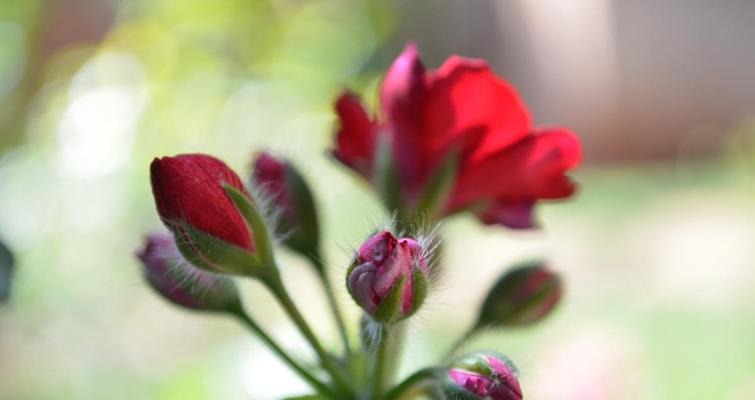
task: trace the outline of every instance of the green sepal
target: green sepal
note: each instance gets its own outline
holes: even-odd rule
[[[295,226],[286,226],[285,221],[281,221],[284,229],[290,230],[289,236],[285,239],[284,244],[296,252],[306,257],[311,257],[316,256],[319,250],[320,240],[320,231],[318,218],[315,201],[311,191],[306,182],[296,169],[287,162],[285,170],[285,177],[287,185],[290,190],[291,199],[296,217],[296,221]],[[321,263],[312,263],[317,269],[321,268]]]
[[[224,190],[236,207],[246,222],[254,240],[255,250],[260,263],[264,266],[274,267],[274,257],[272,243],[267,225],[263,217],[245,194],[236,188],[228,184],[224,184]]]
[[[468,391],[457,385],[446,376],[441,382],[444,397],[442,398],[445,400],[485,400],[480,397]]]
[[[407,315],[403,317],[408,317],[414,314],[420,308],[424,301],[427,293],[428,284],[426,276],[422,271],[417,268],[415,268],[412,273],[412,296],[413,294],[412,303],[412,307]]]
[[[454,151],[446,157],[443,162],[430,178],[427,183],[416,205],[417,217],[425,216],[430,221],[434,221],[438,219],[455,182],[455,178],[458,166],[459,156],[458,152]]]
[[[396,161],[394,158],[389,136],[383,132],[378,132],[372,181],[385,207],[391,212],[397,212],[400,220],[407,221],[402,214],[405,212],[402,198],[401,187],[398,174]]]
[[[401,304],[404,286],[406,280],[405,276],[400,276],[388,293],[384,298],[373,315],[374,320],[380,322],[389,324],[395,322],[401,318]]]
[[[199,230],[185,222],[171,223],[171,227],[175,234],[177,247],[184,257],[192,264],[199,268],[214,272],[242,275],[252,275],[258,273],[262,267],[260,260],[255,254],[233,244]]]

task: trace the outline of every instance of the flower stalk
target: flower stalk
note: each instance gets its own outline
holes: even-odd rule
[[[328,372],[341,392],[353,394],[353,390],[344,373],[330,353],[326,351],[298,309],[286,290],[278,275],[271,276],[262,279],[262,283],[268,288],[292,321],[312,347],[315,352],[318,356],[324,369]]]
[[[385,324],[379,324],[377,347],[373,359],[373,368],[370,393],[371,393],[370,399],[380,399],[382,395],[385,383],[386,373],[386,369],[388,361],[388,355],[390,350],[392,338],[391,334],[392,330],[390,326]]]
[[[312,255],[308,257],[317,272],[317,275],[323,287],[328,305],[329,308],[337,327],[344,350],[344,358],[349,359],[351,356],[352,350],[347,327],[341,310],[336,299],[334,289],[330,281],[326,275],[326,270],[319,252],[315,255]]]
[[[295,360],[268,335],[240,306],[236,311],[235,314],[239,321],[261,340],[277,355],[298,374],[306,381],[320,394],[328,396],[335,396],[336,392],[313,375],[305,368],[301,364]]]
[[[385,397],[386,400],[400,400],[406,395],[437,378],[438,370],[437,372],[437,367],[427,367],[419,370],[410,375],[387,393]]]

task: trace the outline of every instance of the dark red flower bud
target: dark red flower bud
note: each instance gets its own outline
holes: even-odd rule
[[[240,302],[234,280],[228,276],[207,272],[199,269],[190,264],[181,254],[176,246],[173,236],[167,233],[153,233],[147,236],[144,247],[136,256],[141,260],[145,277],[150,284],[158,293],[171,302],[189,309],[209,311],[232,311],[240,306]]]
[[[383,231],[371,237],[360,247],[354,260],[347,273],[347,285],[350,293],[356,302],[377,321],[387,323],[394,322],[407,317],[418,309],[424,300],[427,289],[427,281],[429,277],[428,258],[419,242],[411,238],[396,238],[391,232]]]
[[[504,356],[493,354],[476,353],[462,357],[454,361],[442,381],[443,390],[448,399],[469,400],[521,400],[523,396],[517,377],[516,367]]]
[[[559,276],[537,261],[513,268],[502,276],[490,291],[481,309],[477,327],[493,326],[500,325],[507,327],[531,325],[541,320],[551,312],[558,303],[562,293],[562,286]]]
[[[218,253],[217,248],[224,243],[233,245],[237,250],[227,249],[234,252],[243,251],[251,253],[255,251],[253,237],[247,224],[232,200],[227,195],[223,185],[228,185],[245,193],[244,187],[239,177],[221,161],[208,155],[196,154],[186,154],[173,157],[156,158],[151,165],[151,177],[153,193],[159,214],[166,226],[176,234],[180,250],[191,262],[202,268],[223,271],[225,267],[208,258]],[[211,245],[216,247],[211,252],[207,247]],[[201,244],[198,235],[206,239]]]
[[[295,251],[307,256],[317,255],[319,244],[319,226],[313,196],[308,186],[296,169],[289,163],[266,152],[261,152],[254,163],[254,169],[252,175],[252,185],[269,197],[273,207],[277,207],[280,212],[276,228],[282,235],[285,244]]]
[[[334,151],[337,159],[366,178],[376,187],[393,178],[378,176],[383,173],[395,175],[399,180],[387,193],[384,187],[377,187],[384,202],[392,208],[399,203],[399,216],[425,212],[432,218],[438,218],[467,209],[474,210],[484,223],[505,225],[514,228],[529,228],[534,226],[532,214],[533,205],[540,200],[567,198],[575,191],[575,185],[565,174],[578,165],[581,159],[581,147],[576,136],[567,130],[559,128],[544,129],[533,127],[529,113],[515,90],[505,81],[494,74],[485,61],[452,56],[437,70],[425,70],[416,47],[410,43],[390,67],[382,84],[380,102],[382,119],[372,120],[352,93],[344,93],[335,104],[340,123]],[[381,161],[387,159],[396,165],[392,168],[378,168]],[[392,156],[386,157],[381,151],[384,141]],[[453,162],[453,168],[446,168],[449,161]],[[452,174],[445,174],[444,169],[452,170]]]

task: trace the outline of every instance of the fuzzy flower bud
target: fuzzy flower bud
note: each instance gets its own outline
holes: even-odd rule
[[[531,325],[539,321],[549,314],[557,305],[562,293],[562,286],[559,276],[538,262],[535,262],[515,267],[502,276],[490,291],[482,307],[477,325],[478,328],[494,325],[500,325],[508,327]]]
[[[165,225],[176,235],[179,250],[190,262],[200,268],[212,271],[241,274],[249,272],[254,262],[251,258],[259,251],[256,238],[235,202],[228,194],[228,188],[238,191],[247,203],[246,191],[238,175],[220,160],[210,156],[201,154],[185,154],[172,157],[155,158],[150,167],[152,188],[158,212]]]
[[[252,186],[263,192],[280,211],[277,230],[283,234],[284,244],[293,250],[304,255],[316,254],[319,246],[319,229],[313,196],[308,186],[296,169],[289,163],[266,152],[261,152],[254,162],[254,168],[251,181]]]
[[[347,287],[354,300],[376,321],[384,323],[392,323],[409,316],[419,309],[426,295],[429,271],[426,252],[414,238],[396,238],[391,232],[382,231],[369,238],[358,250],[356,256],[347,273]]]
[[[149,284],[162,296],[173,303],[190,309],[208,311],[231,311],[240,305],[237,289],[233,279],[228,276],[211,273],[198,269],[185,260],[176,246],[173,236],[166,232],[149,234],[146,239],[144,248],[138,252],[137,256],[142,262],[144,275]]]
[[[453,362],[442,380],[442,388],[447,398],[457,400],[521,400],[523,396],[517,377],[517,370],[507,357],[496,354],[475,353],[460,358]]]

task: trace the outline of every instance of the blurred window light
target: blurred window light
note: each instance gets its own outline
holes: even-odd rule
[[[135,129],[138,123],[146,102],[146,79],[141,63],[133,56],[123,53],[104,53],[91,60],[81,68],[72,81],[69,93],[69,103],[63,113],[57,130],[59,163],[61,172],[72,177],[82,179],[95,179],[113,172],[126,162],[130,154]]]

